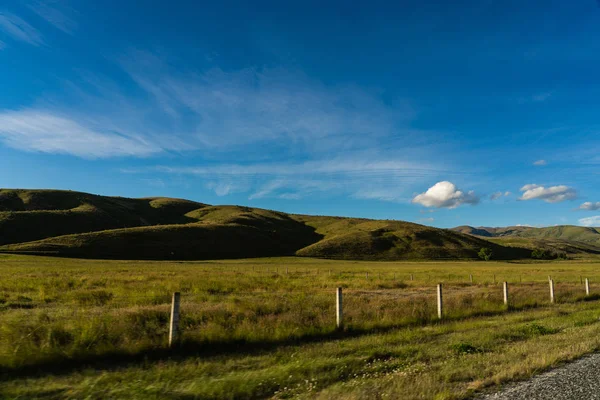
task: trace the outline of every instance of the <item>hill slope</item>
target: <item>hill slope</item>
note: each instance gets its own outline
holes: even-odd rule
[[[475,258],[481,247],[491,247],[495,258],[521,258],[529,256],[529,251],[493,243],[471,235],[399,221],[381,221],[351,218],[292,215],[279,212],[239,206],[212,206],[187,200],[164,198],[133,199],[103,196],[67,191],[41,190],[6,190],[0,190],[0,250],[76,257],[136,259],[206,259],[292,255],[327,258],[385,260],[422,259]]]
[[[295,217],[316,228],[316,232],[323,235],[324,239],[296,252],[301,256],[326,258],[353,259],[395,260],[406,259],[440,259],[477,258],[477,254],[482,247],[488,247],[492,249],[495,258],[501,259],[522,258],[528,257],[529,252],[521,249],[507,247],[468,235],[461,234],[448,230],[434,228],[408,222],[379,220],[302,216]]]
[[[453,231],[471,235],[478,237],[487,239],[496,243],[504,245],[522,247],[531,249],[536,248],[541,248],[573,254],[600,254],[600,232],[598,228],[574,226],[564,225],[566,226],[557,226],[540,228],[519,226],[499,228],[460,226],[452,229]]]
[[[201,208],[204,204],[181,199],[159,198],[133,199],[101,196],[76,192],[52,190],[14,190],[2,189],[0,193],[0,245],[25,242],[67,234],[91,232],[110,229],[166,224],[185,223],[194,220],[185,216],[187,212]]]

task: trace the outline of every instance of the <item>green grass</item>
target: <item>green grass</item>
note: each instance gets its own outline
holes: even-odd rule
[[[521,379],[559,363],[598,349],[600,328],[599,318],[600,270],[595,262],[369,262],[282,258],[194,262],[107,261],[0,255],[0,398],[205,398],[209,399],[234,398],[466,398],[472,393],[510,380]],[[182,347],[170,350],[166,347],[170,297],[173,291],[181,292]],[[344,287],[345,331],[335,330],[335,287]],[[445,321],[436,320],[435,283],[444,282]],[[547,275],[555,279],[558,304],[549,305]],[[500,283],[508,280],[511,298],[510,311],[503,306]],[[593,295],[586,301],[580,276],[591,278]]]

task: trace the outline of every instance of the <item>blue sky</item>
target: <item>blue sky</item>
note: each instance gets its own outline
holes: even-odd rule
[[[182,197],[212,204],[239,204],[298,213],[400,219],[442,227],[571,224],[600,226],[600,119],[600,4],[595,0],[567,1],[489,1],[333,2],[243,2],[147,1],[142,8],[137,1],[4,0],[0,5],[0,188],[56,188],[132,197],[159,196]]]

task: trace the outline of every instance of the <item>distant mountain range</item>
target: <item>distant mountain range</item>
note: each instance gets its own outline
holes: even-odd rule
[[[87,258],[185,260],[298,255],[306,257],[365,260],[408,260],[475,259],[482,246],[492,248],[494,259],[511,259],[530,258],[532,248],[542,247],[575,255],[600,254],[600,233],[593,228],[572,227],[534,228],[519,227],[499,228],[476,228],[464,226],[446,230],[400,221],[286,214],[281,212],[240,206],[213,206],[188,200],[158,197],[137,199],[105,196],[69,191],[0,189],[0,251],[7,252]]]
[[[461,226],[452,228],[453,231],[474,236],[483,238],[505,246],[513,246],[531,249],[536,248],[544,248],[556,251],[561,251],[570,254],[600,254],[600,229],[591,227],[584,227],[578,226],[565,225],[540,228],[522,226],[500,227],[481,227]]]

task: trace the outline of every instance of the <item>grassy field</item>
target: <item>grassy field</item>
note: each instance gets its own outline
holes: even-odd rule
[[[195,262],[104,261],[0,255],[0,398],[175,398],[360,398],[445,399],[470,397],[474,392],[511,380],[519,379],[599,348],[600,264],[593,262],[377,262],[329,261],[301,258],[277,258]],[[182,343],[177,349],[167,349],[167,330],[171,293],[181,291]],[[335,287],[344,287],[344,332],[335,330]],[[436,318],[435,284],[444,282],[445,318],[440,322]],[[509,281],[511,302],[508,311],[502,301],[501,281]],[[548,275],[555,279],[557,304],[549,304]],[[586,299],[581,279],[588,277],[592,284],[592,295]]]

